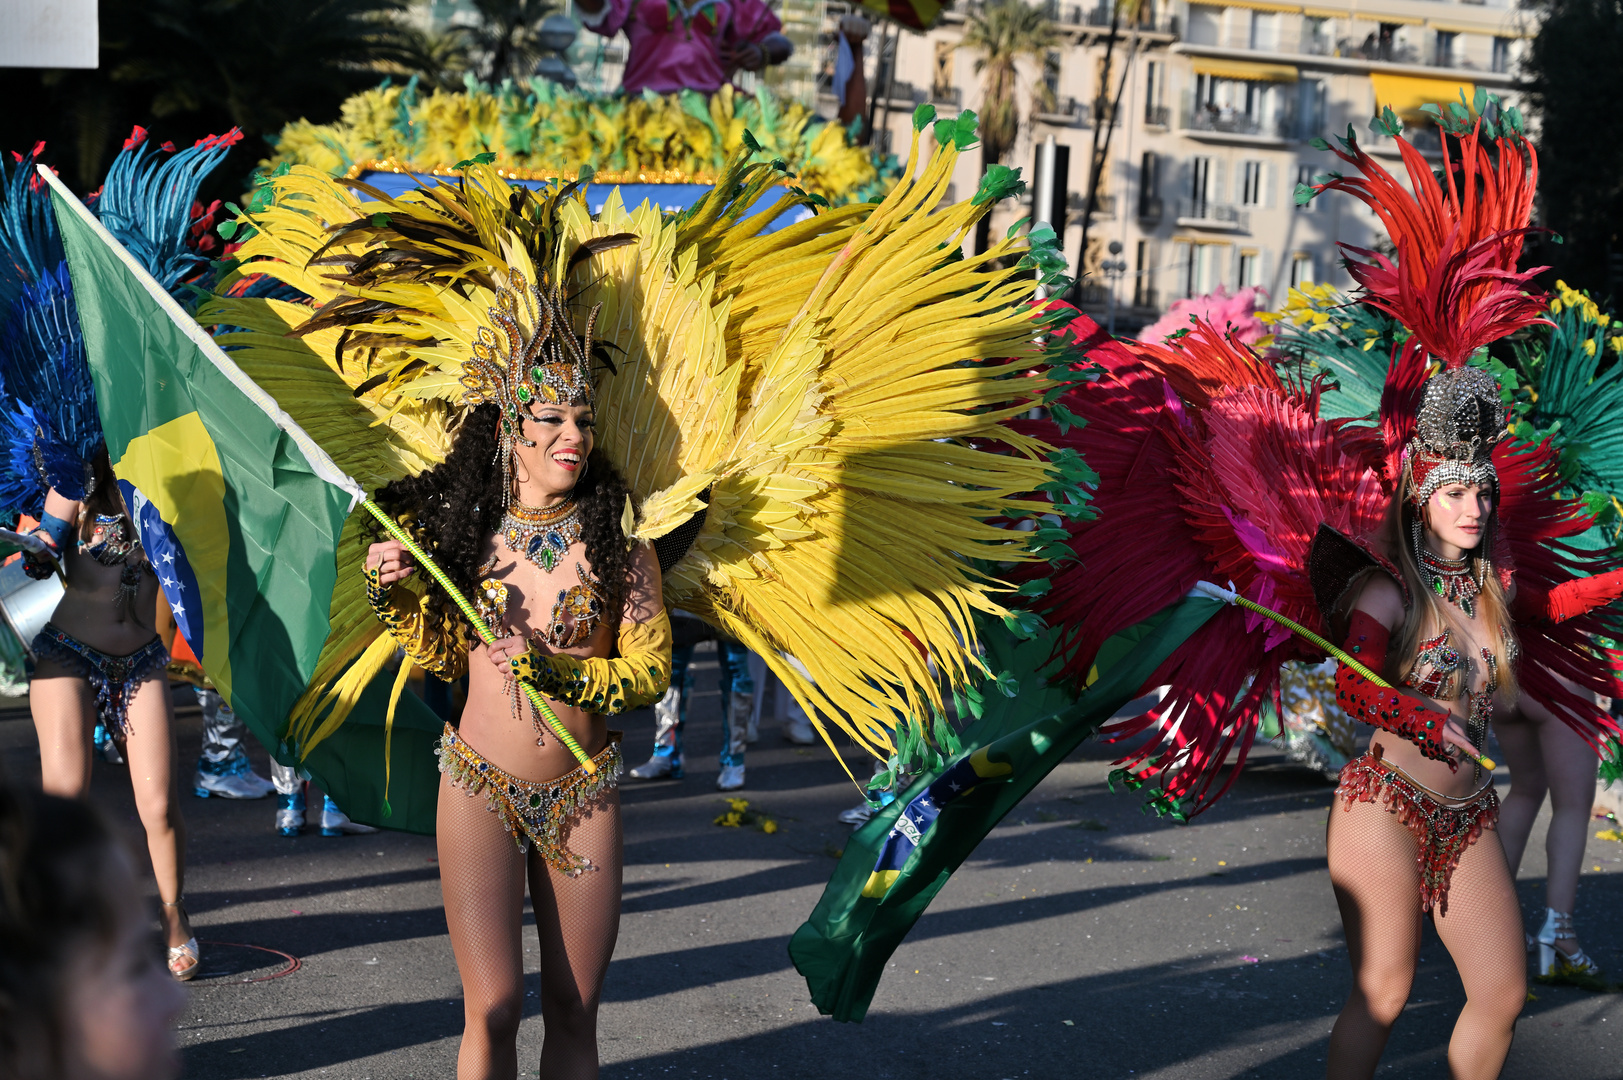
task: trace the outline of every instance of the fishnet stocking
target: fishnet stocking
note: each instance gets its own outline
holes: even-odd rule
[[[533,851],[529,858],[529,881],[541,953],[541,1003],[546,1032],[540,1062],[540,1076],[553,1080],[597,1080],[599,1070],[596,1022],[602,987],[617,938],[620,917],[623,853],[618,788],[603,792],[572,821],[565,843],[571,851],[590,860],[592,867],[574,878],[550,867]]]
[[[1380,804],[1359,802],[1344,810],[1339,799],[1332,810],[1327,839],[1330,873],[1344,925],[1354,977],[1350,995],[1331,1033],[1327,1073],[1330,1080],[1366,1080],[1374,1074],[1392,1026],[1408,999],[1418,955],[1422,927],[1416,842],[1410,830]],[[1497,835],[1488,830],[1463,855],[1450,883],[1447,915],[1434,918],[1438,933],[1454,960],[1468,998],[1450,1040],[1448,1058],[1452,1080],[1488,1080],[1497,1077],[1509,1049],[1515,1021],[1525,1000],[1525,961],[1519,910]]]
[[[517,1033],[523,1010],[522,908],[525,880],[528,875],[540,941],[542,1014],[546,1027],[540,1074],[550,1080],[594,1080],[598,1075],[596,1016],[601,989],[618,932],[622,867],[618,790],[607,791],[575,820],[566,835],[566,847],[590,860],[595,868],[573,879],[547,867],[538,854],[523,855],[484,800],[442,781],[438,802],[437,836],[443,898],[452,945],[465,993],[465,1029],[458,1056],[458,1080],[512,1080],[517,1074]]]

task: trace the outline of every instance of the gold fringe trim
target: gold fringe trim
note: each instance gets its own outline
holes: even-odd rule
[[[622,768],[621,744],[622,732],[610,730],[608,744],[592,758],[598,772],[589,775],[580,767],[556,779],[541,782],[527,781],[505,772],[470,747],[448,723],[438,747],[439,768],[451,784],[464,790],[470,797],[483,792],[489,808],[513,837],[522,852],[533,842],[549,866],[574,877],[593,867],[590,861],[565,849],[562,836],[566,823],[576,812],[603,792],[617,787]]]

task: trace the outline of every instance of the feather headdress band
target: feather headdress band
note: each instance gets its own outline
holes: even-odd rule
[[[480,325],[459,379],[464,388],[463,403],[471,406],[489,403],[497,405],[501,413],[498,455],[505,475],[510,473],[512,449],[515,444],[536,445],[523,436],[522,421],[532,403],[593,406],[595,393],[590,361],[597,306],[587,314],[584,336],[578,339],[570,331],[562,290],[533,286],[519,269],[509,267],[507,284],[496,289],[494,306],[487,309],[488,323]]]
[[[1493,447],[1507,434],[1499,384],[1495,376],[1480,368],[1462,367],[1441,371],[1426,382],[1416,421],[1415,437],[1405,447],[1404,466],[1411,481],[1412,501],[1422,507],[1439,488],[1455,482],[1469,486],[1499,486],[1492,458]]]

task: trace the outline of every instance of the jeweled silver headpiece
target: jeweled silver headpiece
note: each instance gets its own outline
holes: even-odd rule
[[[496,290],[495,305],[487,310],[488,323],[480,327],[459,380],[464,387],[463,402],[470,405],[495,403],[501,412],[497,454],[505,476],[510,477],[513,444],[535,445],[522,435],[522,420],[534,401],[563,405],[593,405],[595,393],[591,363],[594,328],[600,304],[589,311],[583,337],[573,335],[564,294],[556,288],[533,286],[518,269],[508,269],[509,284]],[[504,486],[504,507],[507,503],[510,482]]]
[[[1497,485],[1497,476],[1492,460],[1492,449],[1507,433],[1505,425],[1506,412],[1497,378],[1482,368],[1462,367],[1440,372],[1426,382],[1417,419],[1416,434],[1405,449],[1405,467],[1412,482],[1414,505],[1422,507],[1439,488],[1454,483],[1476,486]]]

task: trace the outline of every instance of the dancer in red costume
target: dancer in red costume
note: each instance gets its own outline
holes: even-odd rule
[[[1241,344],[1200,323],[1165,344],[1081,341],[1102,376],[1062,402],[1087,425],[1072,436],[1100,476],[1094,520],[1070,526],[1082,562],[1055,578],[1043,612],[1052,623],[1075,627],[1069,672],[1084,676],[1105,639],[1165,608],[1201,580],[1229,583],[1242,595],[1328,637],[1399,690],[1364,678],[1345,663],[1337,676],[1341,701],[1357,719],[1377,726],[1367,753],[1345,768],[1328,831],[1329,862],[1354,969],[1354,988],[1330,1038],[1329,1076],[1370,1077],[1409,992],[1423,918],[1429,913],[1458,966],[1468,997],[1449,1046],[1454,1078],[1493,1078],[1502,1066],[1525,994],[1525,955],[1517,900],[1496,832],[1497,794],[1475,763],[1494,713],[1520,707],[1553,713],[1593,746],[1618,730],[1590,696],[1619,692],[1590,636],[1606,628],[1596,609],[1623,593],[1623,572],[1612,557],[1582,555],[1564,544],[1591,523],[1581,504],[1559,498],[1556,450],[1508,440],[1497,382],[1468,361],[1487,343],[1541,319],[1544,301],[1516,269],[1536,181],[1536,158],[1509,110],[1497,128],[1476,118],[1444,117],[1458,153],[1445,157],[1440,184],[1426,161],[1399,137],[1410,181],[1407,189],[1347,139],[1337,153],[1359,172],[1303,191],[1343,190],[1371,205],[1394,239],[1396,259],[1349,247],[1352,271],[1370,303],[1400,318],[1413,335],[1392,359],[1378,428],[1318,419],[1318,385],[1291,384]],[[1324,653],[1265,617],[1236,608],[1219,613],[1148,680],[1171,688],[1158,710],[1110,730],[1117,736],[1150,735],[1123,764],[1129,784],[1159,784],[1150,804],[1178,816],[1198,813],[1223,793],[1222,764],[1249,749],[1261,707],[1277,694],[1280,664]]]

